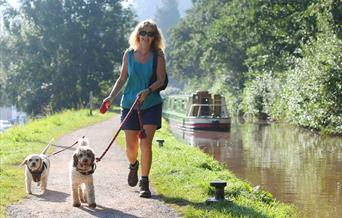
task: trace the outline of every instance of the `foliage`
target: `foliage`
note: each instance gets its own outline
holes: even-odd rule
[[[218,8],[224,4],[220,1],[209,1],[204,5],[199,2],[196,2],[193,8],[189,10],[187,16],[179,21],[175,27],[170,29],[170,38],[167,51],[168,57],[168,66],[174,78],[179,79],[185,79],[189,78],[191,79],[198,78],[207,74],[207,71],[201,67],[201,56],[207,48],[203,46],[204,43],[207,39],[207,34],[210,28],[210,24],[218,17]]]
[[[161,29],[166,40],[168,40],[168,31],[180,18],[180,14],[178,8],[178,4],[176,0],[162,0],[161,3],[161,7],[158,7],[155,16],[155,20],[158,25]]]
[[[287,100],[287,118],[291,121],[301,125],[319,130],[325,129],[331,132],[342,133],[342,41],[335,36],[331,31],[326,31],[318,36],[317,40],[303,46],[302,52],[303,58],[297,59],[295,68],[290,71],[285,84],[284,95]]]
[[[341,132],[335,129],[341,125],[339,106],[333,110],[331,105],[340,105],[339,85],[341,72],[338,54],[340,52],[338,40],[341,40],[342,8],[342,1],[334,0],[275,1],[232,0],[228,1],[211,0],[205,1],[195,1],[194,7],[175,27],[170,30],[171,34],[168,50],[169,58],[168,64],[175,79],[186,81],[190,81],[192,91],[200,88],[207,87],[228,97],[229,105],[234,105],[236,110],[244,113],[248,117],[267,117],[271,119],[278,119],[289,120],[303,126],[318,129],[328,128],[333,132]],[[294,99],[291,94],[286,93],[284,85],[299,77],[293,74],[294,68],[309,72],[314,69],[316,65],[316,71],[323,70],[321,75],[332,79],[324,85],[324,91],[319,91],[322,99],[328,99],[329,106],[316,98],[310,107],[293,106]],[[302,50],[321,51],[322,58],[330,61],[327,67],[321,67],[316,64],[308,66],[302,63],[311,60],[318,60],[311,54]],[[291,90],[302,90],[302,95],[311,95],[312,89],[305,89],[306,77],[294,84],[292,81]],[[302,122],[300,116],[305,117],[314,112],[319,120]],[[310,77],[311,85],[319,84],[322,76]],[[324,38],[331,42],[329,45],[323,44]],[[327,45],[334,53],[324,49]],[[211,81],[207,84],[203,84],[203,81]],[[324,112],[329,108],[333,111]],[[319,50],[319,43],[323,43]],[[235,109],[230,106],[230,111]],[[292,106],[286,105],[291,102]]]
[[[269,70],[262,73],[253,73],[255,78],[245,85],[243,102],[245,114],[253,116],[266,115],[273,119],[284,119],[302,126],[318,130],[324,130],[333,133],[341,133],[342,120],[341,117],[341,103],[342,99],[341,92],[341,41],[337,36],[334,31],[330,21],[332,15],[328,8],[322,8],[318,5],[312,5],[307,9],[317,18],[315,36],[303,42],[296,50],[294,55],[287,58],[291,67],[287,70],[280,73],[273,73]]]
[[[108,81],[112,79],[114,68],[118,74],[117,66],[121,62],[122,52],[127,46],[127,35],[133,24],[133,14],[127,9],[122,8],[121,1],[117,0],[85,1],[48,1],[38,0],[33,2],[28,0],[22,0],[20,8],[16,10],[7,5],[4,11],[4,21],[7,33],[1,37],[1,47],[5,49],[1,54],[1,58],[4,63],[4,71],[7,75],[6,90],[10,99],[20,108],[29,113],[38,114],[53,110],[59,111],[63,108],[73,108],[85,105],[88,101],[89,92],[93,91],[94,96],[99,95],[102,89],[99,85],[101,81]]]
[[[5,86],[6,82],[5,73],[3,73],[1,67],[0,70],[0,107],[2,106],[6,106],[8,101],[7,98],[6,94],[5,93]]]
[[[243,110],[245,113],[245,118],[249,119],[260,118],[265,118],[268,116],[279,119],[283,116],[284,111],[283,111],[282,107],[275,109],[276,105],[283,106],[284,98],[281,93],[283,88],[282,83],[280,79],[274,77],[271,72],[264,72],[257,77],[253,80],[246,84],[246,88],[244,89],[242,106],[243,104]]]
[[[170,56],[170,62],[174,76],[192,78],[208,74],[215,78],[216,71],[222,71],[217,74],[228,74],[230,79],[228,85],[232,91],[242,89],[249,69],[255,71],[263,72],[266,69],[284,69],[286,62],[285,56],[293,53],[299,44],[307,39],[312,33],[306,30],[310,28],[316,29],[310,23],[310,18],[305,23],[306,18],[301,20],[295,19],[295,15],[300,16],[300,12],[305,10],[310,2],[308,1],[282,3],[281,1],[273,3],[266,1],[254,1],[250,0],[240,1],[198,1],[193,8],[188,14],[176,27],[171,29]],[[296,32],[297,29],[302,29],[302,32]],[[248,75],[253,78],[253,73]]]

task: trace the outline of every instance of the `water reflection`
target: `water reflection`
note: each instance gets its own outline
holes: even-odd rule
[[[194,146],[198,146],[205,152],[213,155],[215,159],[227,165],[230,170],[240,177],[248,181],[253,185],[260,185],[264,189],[272,193],[274,197],[281,201],[295,204],[303,213],[304,217],[340,217],[342,213],[342,137],[337,137],[321,136],[306,130],[285,124],[234,124],[229,133],[203,131],[187,132],[172,129],[175,135]]]

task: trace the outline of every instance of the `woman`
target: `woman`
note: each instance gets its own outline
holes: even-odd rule
[[[139,23],[131,34],[129,40],[130,48],[124,53],[122,66],[120,76],[116,81],[109,96],[102,101],[104,102],[108,101],[111,103],[114,98],[126,83],[121,100],[121,123],[139,95],[138,101],[142,104],[141,109],[141,113],[144,129],[147,137],[139,139],[140,128],[138,115],[135,109],[123,126],[126,142],[126,152],[129,163],[128,184],[133,187],[137,185],[138,181],[138,174],[139,162],[137,159],[139,144],[141,151],[141,177],[139,182],[140,190],[140,197],[151,198],[151,193],[149,189],[149,180],[148,178],[152,161],[152,143],[155,131],[161,127],[162,103],[162,99],[159,93],[154,91],[163,85],[165,78],[165,60],[163,50],[164,48],[163,37],[160,30],[152,20],[146,20]],[[157,63],[156,72],[157,78],[155,82],[150,85],[150,81],[153,71],[153,58],[157,54]]]

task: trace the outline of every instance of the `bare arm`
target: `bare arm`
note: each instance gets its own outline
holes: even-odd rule
[[[108,97],[106,97],[103,101],[103,102],[108,101],[111,103],[113,100],[117,95],[120,91],[124,85],[127,79],[128,71],[128,53],[126,50],[123,57],[121,70],[119,78],[117,79]]]

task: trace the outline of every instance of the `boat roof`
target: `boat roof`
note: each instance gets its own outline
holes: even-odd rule
[[[174,97],[179,98],[185,98],[192,97],[194,95],[208,94],[212,95],[215,94],[216,96],[216,93],[211,93],[208,91],[195,91],[197,92],[186,94],[173,94],[166,97],[176,98]],[[219,94],[219,95],[223,96],[220,94]]]

